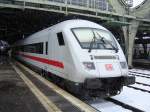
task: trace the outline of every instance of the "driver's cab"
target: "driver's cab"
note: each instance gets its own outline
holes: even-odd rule
[[[88,49],[89,52],[91,52],[91,51],[96,49],[97,50],[115,50],[117,53],[118,49],[118,48],[115,40],[113,35],[108,31],[102,30],[103,29],[89,28],[73,28],[72,31],[77,39],[80,45],[83,49]]]

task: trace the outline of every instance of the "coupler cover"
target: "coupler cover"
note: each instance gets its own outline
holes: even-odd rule
[[[135,76],[127,76],[125,77],[124,78],[124,86],[126,86],[130,85],[135,84]]]

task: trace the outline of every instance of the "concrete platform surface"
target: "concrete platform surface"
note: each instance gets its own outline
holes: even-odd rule
[[[46,112],[45,108],[43,106],[39,101],[29,89],[22,79],[17,74],[10,64],[9,64],[7,59],[3,58],[4,59],[0,60],[0,112]]]

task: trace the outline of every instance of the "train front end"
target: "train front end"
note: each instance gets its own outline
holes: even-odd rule
[[[78,90],[86,91],[85,93],[89,95],[94,96],[106,97],[115,95],[120,93],[123,87],[135,83],[135,77],[129,76],[128,73],[128,66],[123,52],[120,46],[115,38],[109,31],[102,27],[98,28],[88,27],[77,27],[79,28],[74,28],[73,27],[72,32],[76,39],[79,44],[80,48],[77,48],[78,56],[75,58],[79,60],[79,62],[76,67],[77,67],[78,71],[78,75],[81,82],[81,83],[75,85],[82,85],[82,89]],[[80,67],[79,65],[80,62]]]

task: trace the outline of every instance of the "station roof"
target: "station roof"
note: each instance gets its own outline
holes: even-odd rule
[[[0,9],[0,16],[1,14],[0,21],[0,38],[1,40],[5,40],[9,42],[10,43],[12,43],[19,39],[23,38],[31,34],[40,30],[48,27],[58,22],[57,20],[61,21],[61,17],[62,19],[64,16],[63,14],[51,13],[38,11],[32,10],[22,10],[14,9],[2,8],[4,9]]]
[[[127,23],[119,23],[118,21],[117,25],[115,21],[109,21],[98,19],[95,18],[76,15],[67,15],[59,13],[50,12],[44,11],[34,10],[28,9],[22,10],[18,9],[6,8],[0,8],[0,16],[1,14],[0,21],[0,39],[3,40],[7,41],[11,44],[18,40],[26,37],[38,31],[51,26],[57,23],[67,19],[73,19],[77,18],[90,20],[96,22],[105,26],[108,28],[109,27],[113,27],[114,25],[117,27],[119,27],[123,25],[127,25]]]

